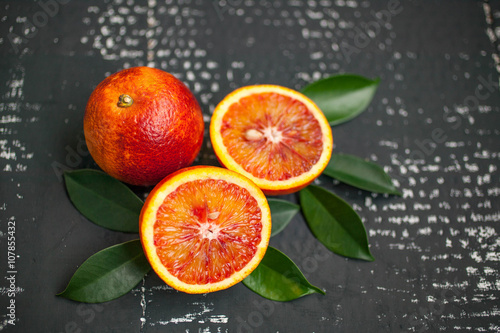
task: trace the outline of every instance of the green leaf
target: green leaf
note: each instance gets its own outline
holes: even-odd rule
[[[103,172],[89,169],[81,169],[83,170],[68,171],[64,173],[64,177],[67,191],[71,200],[74,205],[83,215],[96,224],[109,229],[126,232],[138,232],[139,216],[144,202],[136,196],[127,186]]]
[[[143,252],[141,244],[139,240],[134,240],[110,247],[95,254],[85,261],[74,274],[65,290],[57,295],[76,301],[90,303],[97,303],[104,302],[115,299],[127,293],[139,283],[145,275],[149,272],[150,268],[148,261]]]
[[[402,195],[394,185],[392,182],[391,178],[381,167],[376,164],[352,155],[342,154],[332,154],[330,161],[323,173],[349,185],[365,190],[373,192],[393,194],[398,195]]]
[[[374,259],[369,250],[366,231],[360,218],[348,203],[329,191],[317,186],[311,185],[300,191],[300,201],[301,207],[307,222],[311,230],[317,239],[331,251],[340,255],[369,261],[373,261]]]
[[[288,301],[296,299],[306,295],[316,293],[325,294],[325,292],[309,283],[295,263],[284,254],[278,250],[272,247],[268,247],[266,254],[257,268],[248,276],[243,280],[243,284],[256,293],[268,299],[276,301]]]
[[[299,206],[288,201],[277,199],[267,199],[271,210],[272,226],[271,237],[279,233],[285,228],[300,209]]]
[[[361,76],[349,74],[341,74],[319,80],[308,85],[302,89],[302,93],[312,99],[323,112],[331,125],[337,125],[352,119],[364,111],[370,103],[376,91],[380,81],[379,79],[373,80],[368,79]]]

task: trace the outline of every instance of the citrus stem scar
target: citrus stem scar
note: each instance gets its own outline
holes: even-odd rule
[[[134,103],[133,98],[126,94],[123,94],[119,96],[119,100],[117,104],[119,106],[117,107],[125,108],[129,107]]]

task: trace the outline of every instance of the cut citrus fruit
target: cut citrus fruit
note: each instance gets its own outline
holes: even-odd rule
[[[275,195],[293,193],[305,187],[321,174],[327,165],[331,156],[333,144],[331,128],[323,113],[309,98],[298,92],[284,87],[273,85],[254,85],[238,89],[228,95],[217,105],[212,116],[210,127],[210,136],[215,153],[221,164],[227,168],[242,174],[257,184],[267,195]]]
[[[149,195],[143,207],[140,218],[140,236],[144,251],[152,267],[159,277],[172,287],[178,290],[189,293],[205,293],[225,289],[241,281],[257,267],[266,252],[271,232],[271,218],[270,211],[265,195],[254,183],[236,172],[221,168],[209,166],[197,166],[180,170],[168,176],[155,187]]]

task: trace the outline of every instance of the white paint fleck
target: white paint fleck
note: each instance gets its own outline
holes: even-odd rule
[[[213,303],[208,304],[204,302],[195,302],[191,304],[199,307],[201,310],[189,313],[188,313],[181,317],[174,317],[168,320],[161,320],[156,323],[165,326],[171,324],[188,323],[192,322],[203,323],[209,322],[212,323],[228,323],[228,317],[222,314],[218,314],[206,315],[214,311],[213,305]]]

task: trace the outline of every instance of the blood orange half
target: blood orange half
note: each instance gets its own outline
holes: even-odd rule
[[[189,293],[204,293],[225,289],[241,281],[257,267],[264,255],[268,245],[271,229],[271,218],[270,211],[266,198],[260,189],[248,179],[235,172],[222,168],[206,166],[198,166],[180,170],[161,181],[148,196],[140,215],[140,236],[144,251],[154,271],[169,285],[175,289]]]
[[[309,98],[298,92],[284,87],[273,85],[255,85],[238,89],[226,96],[215,108],[210,125],[210,136],[215,153],[222,165],[247,177],[257,184],[266,194],[273,195],[292,193],[301,189],[309,184],[323,172],[331,156],[333,144],[331,128],[323,113]]]

